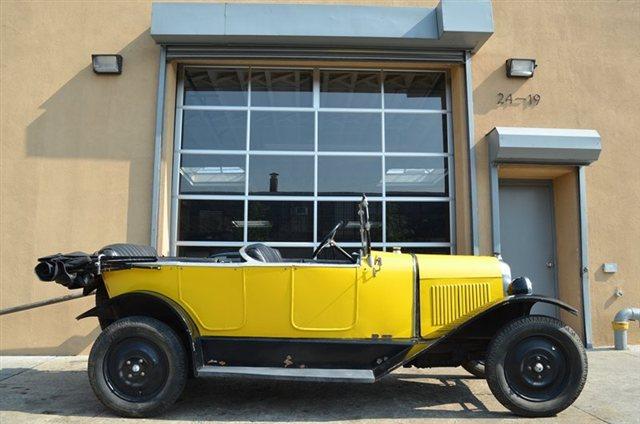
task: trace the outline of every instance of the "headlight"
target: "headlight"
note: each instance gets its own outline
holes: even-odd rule
[[[499,262],[500,269],[502,276],[503,289],[503,293],[506,295],[508,293],[508,289],[511,282],[512,281],[511,272],[510,266],[505,262],[500,259]]]
[[[515,295],[532,294],[532,284],[530,280],[526,277],[518,277],[511,282],[508,287],[507,293],[510,295]]]

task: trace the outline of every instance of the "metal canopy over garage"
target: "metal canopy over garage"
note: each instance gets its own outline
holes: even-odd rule
[[[455,50],[475,52],[493,34],[493,19],[491,2],[487,0],[470,2],[443,1],[435,8],[377,7],[341,5],[262,4],[153,3],[151,35],[158,44],[171,45],[279,46],[296,47],[367,48],[383,49],[387,48]]]

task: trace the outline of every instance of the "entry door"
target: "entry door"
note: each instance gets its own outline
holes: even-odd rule
[[[533,293],[557,298],[557,292],[555,246],[555,228],[553,212],[553,196],[552,187],[549,182],[521,181],[501,181],[499,190],[501,253],[503,258],[511,267],[513,277],[525,276],[530,278],[533,285]],[[545,304],[536,304],[531,313],[558,316],[557,307]]]

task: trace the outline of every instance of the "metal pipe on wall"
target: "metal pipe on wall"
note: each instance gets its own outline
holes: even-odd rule
[[[640,308],[627,308],[619,311],[615,316],[612,325],[614,333],[615,350],[627,350],[627,331],[629,327],[629,321],[633,321],[640,322]]]

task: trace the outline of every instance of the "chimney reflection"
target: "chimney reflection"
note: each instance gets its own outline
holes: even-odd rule
[[[274,172],[270,173],[269,190],[270,193],[277,193],[278,191],[278,178],[279,174]]]

